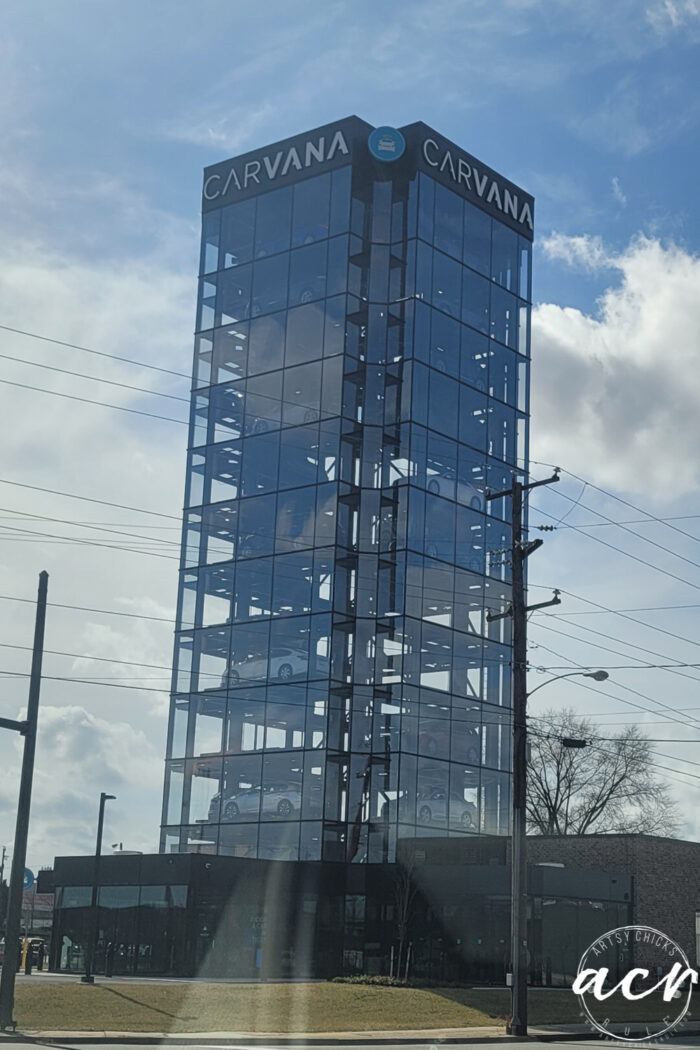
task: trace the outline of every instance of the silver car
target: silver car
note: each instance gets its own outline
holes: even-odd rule
[[[225,801],[222,806],[221,820],[233,820],[247,816],[276,816],[282,818],[289,818],[301,808],[301,793],[300,786],[296,784],[275,784],[263,788],[259,786],[248,788],[238,792]]]
[[[431,475],[427,482],[427,490],[432,493],[440,495],[480,511],[484,509],[484,497],[474,485],[457,477],[455,472],[449,469],[440,474]]]
[[[436,788],[418,795],[416,806],[416,821],[420,824],[448,824],[453,827],[460,827],[466,830],[477,830],[477,812],[475,804],[466,800],[457,794],[448,794],[444,789]]]
[[[228,668],[222,677],[221,684],[224,688],[230,684],[235,684],[242,680],[258,680],[267,678],[287,681],[298,675],[306,675],[308,668],[308,655],[303,651],[291,648],[278,647],[270,650],[268,655],[256,654],[250,654],[242,660],[235,660],[230,663]]]

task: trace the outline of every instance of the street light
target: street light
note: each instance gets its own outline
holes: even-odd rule
[[[605,681],[609,676],[605,670],[577,670],[552,677],[525,694],[520,739],[520,751],[518,751],[514,724],[513,759],[513,816],[511,842],[511,886],[512,890],[511,913],[511,997],[512,1003],[511,1020],[506,1030],[509,1035],[527,1036],[527,955],[526,951],[527,931],[527,865],[525,815],[526,779],[526,701],[541,688],[561,679],[576,676],[589,677],[598,682]],[[516,805],[516,794],[522,801],[522,807]]]
[[[547,685],[555,681],[574,676],[580,676],[589,677],[598,682],[606,681],[609,677],[609,673],[603,670],[589,671],[580,670],[570,672],[560,675],[555,676],[541,683],[532,690],[528,692],[528,699],[537,691]]]
[[[85,957],[85,970],[80,982],[90,984],[94,983],[94,964],[98,935],[98,906],[97,908],[100,858],[101,854],[105,804],[107,800],[115,800],[116,796],[102,792],[100,797],[95,856],[94,861],[90,916],[90,926]]]

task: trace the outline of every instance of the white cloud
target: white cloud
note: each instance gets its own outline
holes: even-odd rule
[[[80,705],[42,705],[40,712],[31,812],[30,864],[51,862],[55,853],[66,855],[93,852],[99,795],[102,790],[117,797],[107,810],[104,842],[107,848],[111,838],[118,838],[126,847],[151,851],[156,847],[162,772],[161,756],[143,731],[123,721],[98,717]],[[11,776],[4,778],[0,794],[3,809],[14,812],[17,802],[17,780]],[[7,755],[4,765],[11,773],[14,763],[19,770],[19,753],[14,761]],[[21,744],[16,740],[14,752],[20,752]]]
[[[591,272],[610,267],[614,265],[614,261],[610,257],[601,237],[584,235],[572,236],[554,232],[543,242],[542,247],[549,258],[564,261],[569,265],[576,266]]]
[[[50,864],[54,855],[93,849],[97,801],[102,790],[118,795],[106,833],[130,847],[151,850],[157,846],[172,643],[172,623],[59,608],[68,605],[170,619],[174,616],[187,427],[0,383],[5,455],[0,478],[173,515],[170,520],[0,483],[0,567],[5,595],[32,598],[40,568],[50,573],[39,738],[29,844],[29,865]],[[189,374],[195,291],[188,240],[162,215],[163,229],[154,232],[150,253],[96,261],[59,248],[37,229],[23,242],[13,235],[4,235],[0,252],[0,320],[7,325],[33,330],[59,339]],[[188,398],[189,381],[0,330],[0,352]],[[116,405],[186,419],[189,405],[3,360],[1,378]],[[3,771],[0,812],[0,842],[12,843],[19,771],[18,743],[7,732],[0,741],[0,767]],[[4,600],[0,602],[0,632],[6,645],[31,646],[34,606]],[[2,714],[14,718],[26,703],[27,677],[3,678]],[[25,649],[2,648],[1,667],[27,676],[29,656]],[[127,195],[111,195],[116,219],[121,208],[125,229],[138,221]],[[100,524],[147,538],[130,537],[60,522]],[[133,548],[129,550],[88,545],[87,540]],[[130,662],[126,664],[87,660],[87,656]],[[48,652],[86,654],[78,660]],[[26,514],[42,515],[58,521],[32,519]]]
[[[696,0],[659,0],[649,5],[646,10],[646,19],[653,29],[659,33],[663,33],[683,27],[694,21],[700,20],[700,2]]]
[[[622,189],[621,186],[619,177],[614,176],[611,182],[614,197],[624,208],[627,204],[627,198]]]
[[[576,472],[619,491],[643,494],[647,502],[700,490],[700,465],[698,461],[700,381],[696,332],[700,331],[700,260],[677,246],[640,236],[618,255],[609,254],[598,239],[554,235],[543,246],[552,257],[590,269],[614,268],[620,280],[601,295],[595,315],[549,303],[537,305],[533,315],[533,459],[563,463]]]

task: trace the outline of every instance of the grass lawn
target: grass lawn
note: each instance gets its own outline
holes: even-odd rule
[[[20,1030],[127,1031],[152,1032],[201,1032],[212,1031],[268,1033],[399,1030],[503,1025],[510,1008],[510,996],[505,990],[437,988],[433,989],[398,988],[326,983],[304,984],[118,984],[87,986],[76,983],[22,982],[17,984],[15,1016]],[[568,991],[534,990],[530,996],[530,1023],[580,1023],[578,1000]],[[618,1020],[631,1020],[623,1012]],[[615,1020],[614,1008],[606,1012]]]

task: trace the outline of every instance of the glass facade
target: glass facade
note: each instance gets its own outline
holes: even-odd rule
[[[395,170],[363,156],[327,172],[302,171],[296,180],[204,212],[185,513],[161,849],[287,860],[394,861],[399,838],[508,833],[510,785],[510,619],[487,623],[486,612],[503,610],[510,598],[510,500],[486,501],[486,490],[501,491],[527,466],[530,240],[430,174],[407,164]]]

